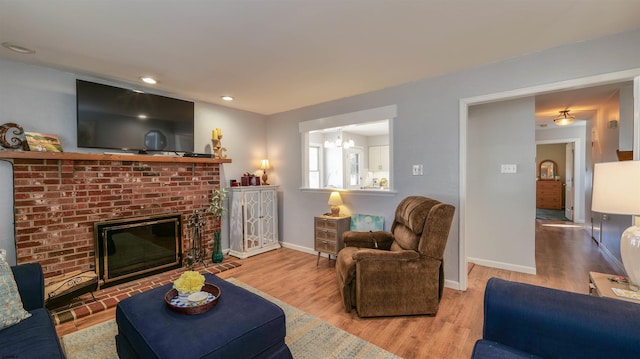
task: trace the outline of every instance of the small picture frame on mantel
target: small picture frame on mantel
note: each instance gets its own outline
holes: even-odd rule
[[[26,132],[26,138],[30,151],[47,152],[63,152],[63,149],[60,140],[57,135],[49,134],[44,134],[32,132]]]

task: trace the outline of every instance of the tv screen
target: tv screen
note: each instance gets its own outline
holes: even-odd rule
[[[77,135],[78,147],[146,151],[181,152],[194,152],[194,103],[182,100],[80,80],[76,80],[77,106]]]

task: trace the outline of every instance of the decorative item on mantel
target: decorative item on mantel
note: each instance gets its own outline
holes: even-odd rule
[[[25,135],[28,146],[31,151],[46,152],[63,152],[62,146],[60,140],[58,136],[53,134],[46,134],[31,132],[26,132]]]
[[[224,205],[224,201],[226,197],[226,191],[223,187],[222,189],[214,189],[212,192],[212,197],[209,208],[209,212],[213,215],[215,221],[219,223],[224,213],[225,209]],[[222,252],[221,243],[221,231],[215,229],[214,234],[214,241],[212,255],[212,263],[221,263],[224,257]]]
[[[270,168],[269,160],[267,159],[262,159],[261,162],[260,169],[264,170],[263,171],[262,180],[262,184],[265,185],[269,185],[268,181],[267,183],[268,177],[266,170]]]
[[[190,247],[185,258],[185,264],[190,270],[197,264],[205,264],[204,261],[205,253],[202,241],[202,229],[205,224],[205,220],[203,216],[201,216],[198,210],[194,210],[193,214],[187,216],[187,225],[191,232],[191,236]]]
[[[21,150],[28,151],[29,149],[28,144],[26,140],[25,133],[23,129],[20,125],[13,123],[6,123],[0,126],[0,150],[10,149],[15,150]]]
[[[219,159],[227,158],[227,155],[224,153],[228,150],[227,149],[221,145],[222,133],[220,128],[215,128],[217,129],[212,130],[212,146],[213,150],[212,151],[214,155],[215,158],[221,158]]]

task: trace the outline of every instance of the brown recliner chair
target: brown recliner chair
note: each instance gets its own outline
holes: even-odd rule
[[[360,317],[389,316],[426,314],[435,316],[444,288],[443,255],[455,210],[454,206],[421,196],[410,196],[401,201],[396,210],[391,232],[345,232],[343,236],[345,246],[337,256],[336,269],[339,288],[347,313],[355,307]]]

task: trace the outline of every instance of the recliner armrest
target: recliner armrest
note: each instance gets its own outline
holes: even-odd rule
[[[503,280],[491,277],[487,284],[484,300],[484,316],[483,339],[490,340],[544,358],[552,357],[561,358],[640,358],[640,346],[637,342],[640,338],[640,304],[608,298],[597,297]]]
[[[412,250],[390,251],[385,250],[367,249],[362,249],[353,253],[352,257],[355,261],[368,260],[402,261],[415,260],[420,259],[420,254],[417,252]]]
[[[391,233],[383,231],[371,231],[367,232],[353,231],[347,231],[343,233],[343,241],[345,246],[354,247],[378,249],[389,250],[394,239]]]
[[[41,265],[38,263],[27,263],[11,267],[23,305],[24,309],[28,311],[39,308],[44,308],[44,277]]]

